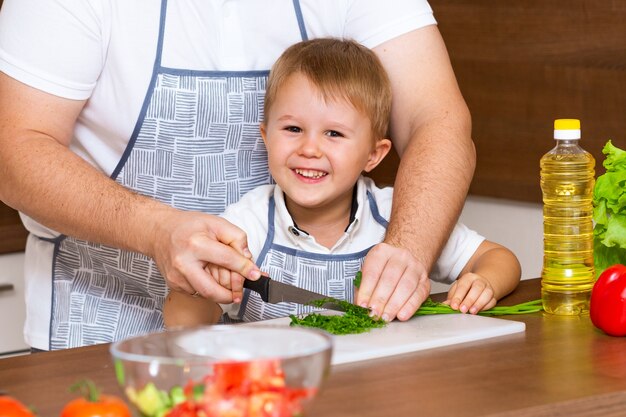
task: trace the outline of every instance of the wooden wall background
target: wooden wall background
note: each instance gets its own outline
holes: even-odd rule
[[[603,172],[601,149],[609,138],[616,146],[626,148],[626,0],[430,0],[442,34],[446,42],[460,87],[472,114],[473,122],[473,137],[477,151],[478,162],[470,194],[534,202],[542,201],[539,186],[539,158],[553,146],[552,127],[554,118],[581,118],[583,135],[581,145],[596,156],[598,176]],[[14,211],[0,205],[0,252],[22,250],[25,234]],[[392,184],[398,157],[389,157],[374,175],[381,182]]]
[[[430,0],[443,36],[447,44],[458,80],[473,117],[473,137],[477,149],[478,163],[470,192],[474,194],[538,202],[542,201],[539,183],[539,158],[552,147],[553,118],[581,118],[582,137],[581,145],[596,157],[598,174],[603,173],[601,149],[609,138],[617,146],[626,148],[626,0]]]
[[[541,202],[539,183],[539,158],[553,147],[553,120],[557,118],[580,118],[582,126],[581,145],[595,156],[597,164],[596,175],[603,173],[601,149],[609,138],[614,145],[626,149],[626,0],[429,0],[446,43],[461,90],[472,114],[473,136],[477,151],[477,166],[470,190],[471,194],[535,202]],[[376,175],[387,183],[392,177],[394,160],[379,169]]]

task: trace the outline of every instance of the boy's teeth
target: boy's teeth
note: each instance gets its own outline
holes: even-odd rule
[[[305,177],[310,178],[320,178],[328,174],[320,171],[312,170],[295,169],[295,172]]]

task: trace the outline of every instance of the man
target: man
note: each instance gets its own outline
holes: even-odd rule
[[[391,79],[393,92],[391,137],[402,160],[397,175],[392,216],[385,242],[373,248],[364,263],[362,285],[355,301],[391,318],[407,318],[430,293],[428,273],[458,216],[472,176],[475,160],[469,113],[459,90],[430,8],[424,0],[396,2],[391,6],[372,0],[349,5],[335,1],[219,2],[108,2],[6,0],[0,18],[0,199],[23,213],[24,224],[31,232],[26,251],[27,342],[38,349],[55,349],[108,341],[162,328],[161,305],[169,288],[221,302],[232,302],[232,292],[220,286],[209,265],[221,265],[248,279],[256,279],[260,271],[249,258],[244,233],[215,215],[254,186],[270,181],[262,142],[258,133],[265,79],[272,62],[289,45],[308,37],[349,36],[376,51]],[[400,249],[409,260],[407,268],[399,269],[389,254]]]

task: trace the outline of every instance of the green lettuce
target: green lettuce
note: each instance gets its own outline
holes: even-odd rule
[[[594,225],[594,260],[596,275],[600,274],[607,268],[615,264],[626,264],[626,151],[615,147],[609,140],[602,150],[606,157],[603,163],[606,173],[598,177],[595,184],[593,196],[594,211],[593,215]]]

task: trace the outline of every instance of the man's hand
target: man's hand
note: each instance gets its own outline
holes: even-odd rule
[[[397,318],[402,321],[409,320],[430,294],[430,282],[425,267],[413,257],[408,250],[381,243],[372,248],[365,259],[362,269],[362,279],[356,299],[356,304],[365,307],[371,308],[373,314],[387,321]]]
[[[219,303],[228,303],[240,301],[242,297],[244,277],[253,280],[259,279],[260,271],[251,259],[251,255],[248,249],[246,235],[243,231],[226,220],[216,216],[195,212],[186,212],[172,209],[159,220],[153,241],[153,249],[149,255],[153,257],[171,289],[193,295],[198,295]]]

